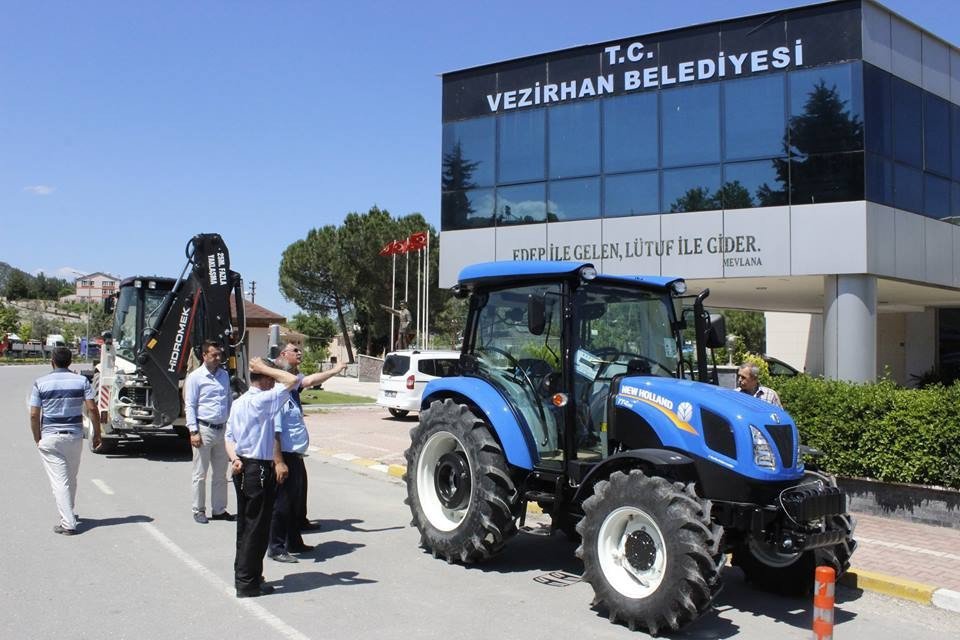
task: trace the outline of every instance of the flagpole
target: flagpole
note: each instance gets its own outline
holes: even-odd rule
[[[425,319],[425,340],[426,348],[429,348],[430,337],[429,330],[429,318],[430,286],[430,232],[428,227],[426,234],[426,250],[425,263],[426,267],[425,288],[425,307],[427,311]]]
[[[396,254],[393,252],[392,259],[392,278],[391,301],[391,309],[396,309],[395,292],[396,294]],[[393,351],[395,347],[395,338],[394,329],[395,313],[390,313],[390,351]]]
[[[421,295],[421,274],[420,259],[417,262],[417,286],[416,290],[417,300],[417,315],[416,319],[417,335],[417,345],[422,348],[420,337],[421,325],[421,301],[420,303]]]

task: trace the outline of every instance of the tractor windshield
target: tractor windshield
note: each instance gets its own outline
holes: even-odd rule
[[[671,298],[665,294],[599,283],[591,283],[580,288],[575,295],[576,341],[575,372],[586,379],[607,378],[629,371],[643,375],[676,377],[678,366],[677,338],[672,326],[673,310]]]

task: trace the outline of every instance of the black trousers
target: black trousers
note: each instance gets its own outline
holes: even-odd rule
[[[273,511],[270,532],[269,550],[272,555],[281,554],[292,548],[300,547],[304,544],[300,531],[301,514],[300,510],[301,500],[305,487],[304,483],[306,472],[304,461],[301,455],[293,453],[283,452],[283,458],[288,468],[288,475],[284,483],[278,486]]]
[[[232,476],[237,496],[237,531],[235,565],[235,585],[238,591],[255,592],[259,590],[263,567],[264,556],[268,546],[271,519],[276,495],[276,479],[273,462],[246,458],[241,458],[243,465],[242,473]]]
[[[311,523],[308,517],[307,506],[308,479],[307,476],[306,471],[304,471],[303,480],[303,488],[301,494],[300,504],[298,506],[298,512],[295,516],[295,521],[300,529],[308,527]]]

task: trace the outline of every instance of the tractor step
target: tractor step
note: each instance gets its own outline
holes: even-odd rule
[[[525,499],[529,502],[533,502],[554,503],[556,499],[555,495],[551,493],[541,492],[540,491],[528,490],[525,494]]]

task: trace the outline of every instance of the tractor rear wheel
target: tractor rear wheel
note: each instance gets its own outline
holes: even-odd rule
[[[829,516],[824,521],[824,530],[829,531],[845,531],[844,539],[838,544],[794,554],[782,554],[771,544],[751,538],[744,541],[734,550],[732,564],[741,568],[746,580],[761,590],[791,596],[805,596],[813,593],[815,582],[815,569],[820,566],[829,566],[833,568],[838,579],[849,569],[851,556],[857,544],[853,537],[855,521],[850,513]],[[836,486],[835,478],[809,471],[804,481],[810,482],[820,480],[831,486]]]
[[[411,446],[405,453],[407,465],[406,481],[408,496],[406,500],[413,517],[412,523],[421,532],[421,545],[437,557],[443,557],[449,562],[473,563],[495,555],[516,531],[516,520],[521,502],[502,449],[493,436],[487,424],[471,412],[467,406],[447,399],[433,402],[430,407],[420,413],[418,426],[411,430]]]
[[[693,487],[646,475],[636,468],[628,473],[614,472],[607,481],[598,482],[591,497],[583,503],[585,516],[576,528],[584,540],[576,552],[584,564],[584,580],[592,585],[595,595],[594,605],[606,610],[611,622],[626,624],[631,630],[642,629],[653,635],[663,631],[675,631],[694,620],[707,610],[720,588],[720,570],[724,560],[718,549],[723,530],[710,521],[710,502],[697,497]]]

